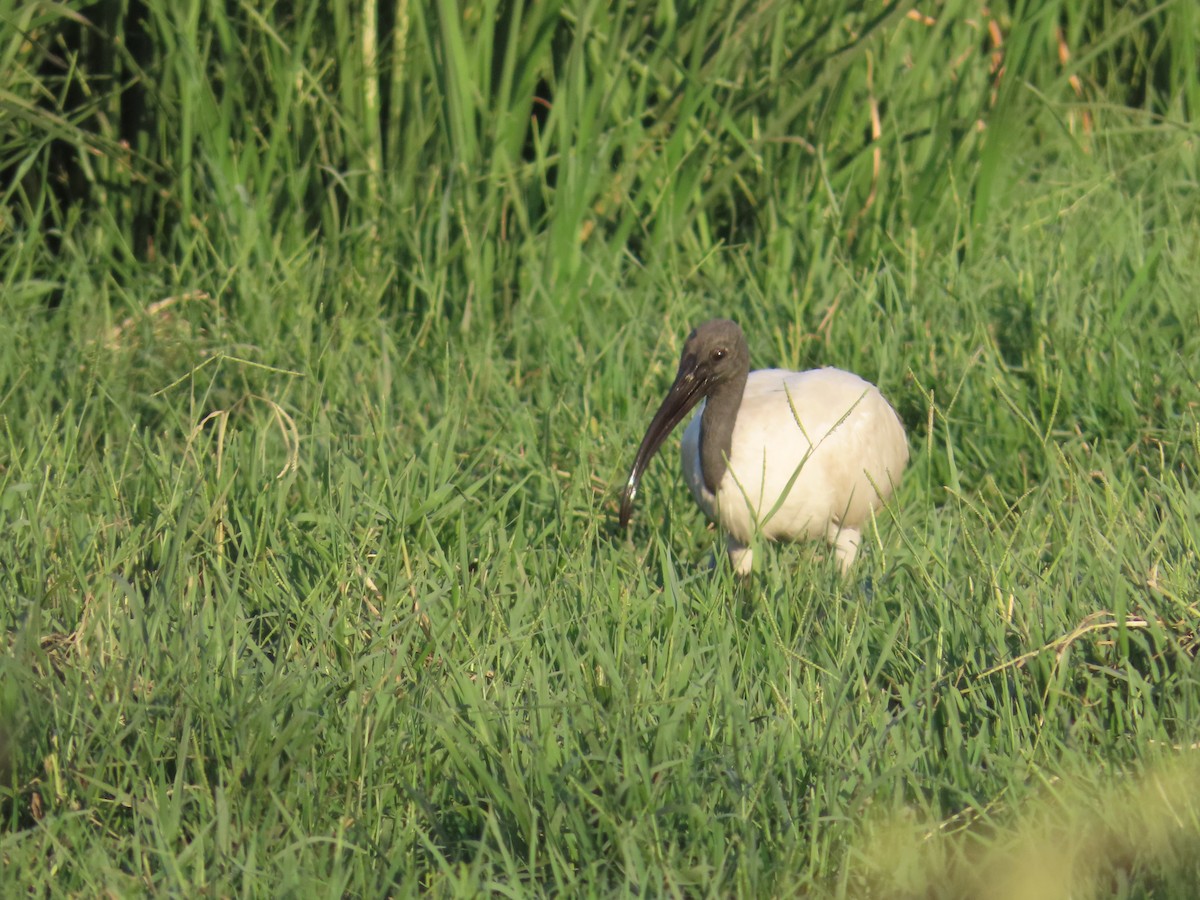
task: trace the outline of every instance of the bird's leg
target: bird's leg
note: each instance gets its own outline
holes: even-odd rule
[[[847,572],[855,560],[861,539],[861,532],[857,529],[839,524],[831,520],[828,526],[826,535],[828,542],[833,546],[840,569],[843,574]]]
[[[751,548],[729,536],[727,540],[728,555],[736,573],[743,576],[750,574],[752,569],[753,553]]]

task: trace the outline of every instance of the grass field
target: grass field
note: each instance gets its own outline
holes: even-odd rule
[[[1200,882],[1200,131],[1200,16],[1191,2],[660,2],[209,4],[197,0],[57,5],[0,1],[0,624],[0,863],[6,893],[34,896],[503,896],[1188,897]],[[718,314],[742,322],[756,367],[839,365],[878,383],[907,424],[912,466],[846,579],[821,545],[767,547],[750,582],[707,562],[719,542],[683,486],[674,439],[650,468],[629,533],[616,528],[617,494],[691,325]]]

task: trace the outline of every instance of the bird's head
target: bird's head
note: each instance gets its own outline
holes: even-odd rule
[[[633,503],[644,471],[667,436],[697,403],[721,385],[745,378],[749,368],[749,349],[739,324],[727,319],[714,319],[700,325],[691,332],[685,342],[675,380],[648,427],[640,446],[624,490],[620,513],[620,525],[625,528],[631,516]]]

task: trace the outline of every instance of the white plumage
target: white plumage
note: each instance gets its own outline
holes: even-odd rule
[[[627,481],[619,519],[627,525],[643,471],[667,435],[698,402],[704,401],[683,435],[681,451],[684,477],[702,510],[726,532],[730,558],[739,574],[751,571],[754,535],[769,540],[804,540],[824,537],[834,548],[841,570],[846,571],[855,559],[864,526],[891,495],[910,457],[905,432],[894,410],[875,386],[851,373],[831,367],[800,372],[772,368],[749,373],[749,351],[740,327],[728,320],[714,320],[697,327],[686,341],[675,381],[647,429]]]
[[[700,508],[727,533],[729,556],[739,574],[749,573],[752,563],[751,541],[757,528],[764,539],[797,541],[825,537],[833,546],[843,572],[854,562],[864,525],[892,494],[893,484],[907,464],[909,454],[905,434],[898,417],[876,387],[854,374],[833,367],[797,372],[777,368],[750,372],[733,429],[729,466],[715,495],[704,485],[699,453],[703,403],[684,433],[681,447],[684,476]]]

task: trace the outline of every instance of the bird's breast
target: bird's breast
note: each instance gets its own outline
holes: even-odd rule
[[[682,467],[689,487],[702,510],[737,540],[746,544],[757,530],[768,539],[802,539],[822,535],[830,523],[858,525],[886,500],[908,459],[907,440],[897,416],[877,388],[854,374],[831,367],[801,372],[773,369],[750,372],[732,433],[728,467],[715,492],[705,487],[700,460],[702,404],[686,429],[682,441]]]

